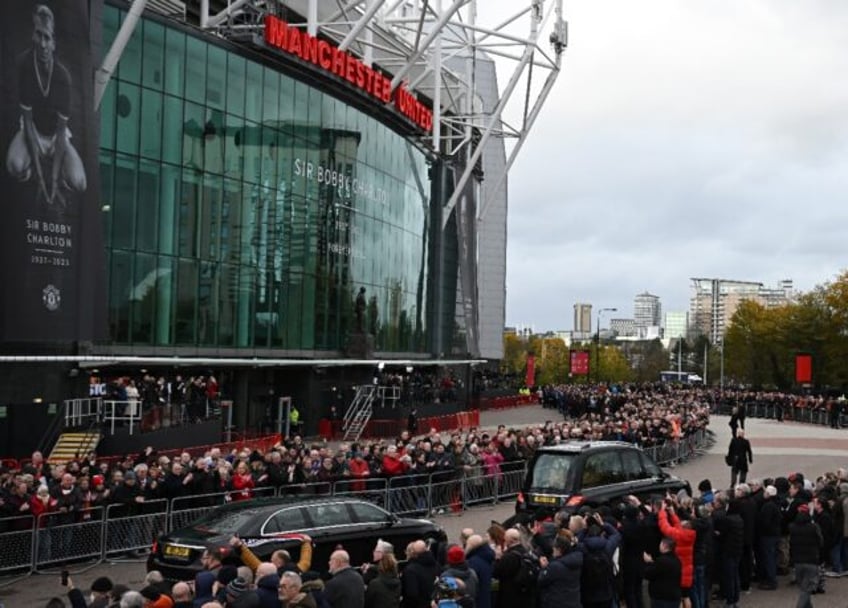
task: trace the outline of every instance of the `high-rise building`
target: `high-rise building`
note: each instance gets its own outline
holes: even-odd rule
[[[783,280],[774,288],[768,288],[758,282],[703,278],[692,278],[692,296],[690,302],[690,315],[691,331],[693,335],[706,335],[713,344],[720,342],[732,318],[741,302],[748,300],[756,302],[768,308],[772,308],[784,305],[792,301],[794,294],[792,280]]]
[[[661,307],[660,298],[647,292],[635,295],[634,302],[634,320],[636,327],[647,327],[654,326],[659,327],[661,323]]]
[[[610,329],[618,338],[631,337],[636,335],[636,327],[634,319],[618,318],[614,318],[610,320]]]
[[[591,334],[592,330],[592,305],[587,303],[574,303],[574,330],[575,334]]]
[[[687,338],[688,322],[688,312],[684,311],[670,311],[665,313],[663,332],[663,337],[667,339]]]

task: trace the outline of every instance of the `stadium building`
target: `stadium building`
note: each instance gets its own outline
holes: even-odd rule
[[[12,1],[4,19],[0,63],[3,71],[0,140],[6,161],[0,184],[9,200],[2,242],[6,291],[0,309],[0,398],[6,435],[14,435],[24,419],[46,424],[67,399],[99,394],[118,377],[145,375],[170,381],[176,376],[215,375],[235,426],[245,430],[277,417],[281,397],[290,397],[312,432],[333,406],[346,412],[357,386],[378,383],[382,374],[449,376],[465,390],[452,407],[466,406],[475,367],[501,358],[505,292],[507,176],[558,74],[566,36],[560,1],[504,3],[510,12],[484,22],[475,0],[442,1],[180,0],[46,0],[41,4]]]

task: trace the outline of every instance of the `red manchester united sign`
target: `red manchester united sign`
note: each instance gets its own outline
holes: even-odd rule
[[[378,101],[384,103],[393,103],[398,111],[422,129],[428,132],[432,131],[432,111],[423,104],[402,84],[398,86],[392,91],[391,80],[378,71],[366,65],[355,56],[309,34],[272,15],[267,15],[265,19],[264,38],[267,44],[310,63],[326,72],[342,78],[358,89]]]

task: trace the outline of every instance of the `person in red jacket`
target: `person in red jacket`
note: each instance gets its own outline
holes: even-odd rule
[[[405,472],[409,465],[401,459],[396,447],[397,446],[390,445],[386,450],[382,463],[383,473],[389,477],[400,475]]]
[[[350,483],[351,490],[355,492],[361,492],[366,490],[366,484],[365,480],[370,476],[369,464],[365,461],[361,452],[356,451],[348,464],[348,469],[352,480]]]
[[[233,501],[250,500],[253,496],[254,481],[246,461],[239,461],[232,479],[232,487],[233,491],[231,497]]]
[[[674,504],[672,498],[666,498],[665,507],[658,512],[658,522],[660,530],[663,536],[671,538],[675,541],[674,551],[681,564],[681,586],[683,598],[683,608],[691,608],[690,590],[693,584],[694,566],[694,546],[697,534],[688,520],[681,521],[674,509]]]

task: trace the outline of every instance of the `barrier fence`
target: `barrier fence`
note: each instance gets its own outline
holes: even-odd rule
[[[0,575],[25,575],[73,563],[88,567],[104,562],[127,558],[136,559],[151,546],[157,536],[189,525],[211,508],[239,499],[250,501],[265,497],[302,497],[343,496],[358,497],[375,503],[398,515],[429,515],[443,513],[459,513],[472,506],[510,500],[519,493],[526,471],[526,461],[502,462],[499,471],[486,471],[481,465],[458,471],[445,471],[424,475],[405,475],[387,478],[360,478],[253,489],[247,498],[237,491],[230,491],[92,508],[78,513],[43,513],[36,518],[30,515],[0,519]],[[645,449],[660,464],[687,460],[707,439],[706,431],[701,431],[685,438]]]
[[[745,404],[746,417],[781,420],[820,425],[829,425],[831,421],[830,412],[824,408],[799,407],[790,405],[786,406],[772,403]],[[720,403],[716,413],[732,416],[733,404],[727,403]],[[843,428],[848,426],[848,413],[840,413],[838,417],[838,425]]]

